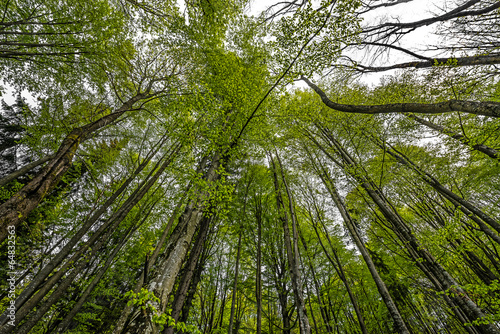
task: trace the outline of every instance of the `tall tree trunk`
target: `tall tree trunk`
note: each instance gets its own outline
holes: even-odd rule
[[[332,180],[324,168],[315,163],[314,158],[310,155],[310,159],[340,213],[352,239],[356,245],[366,264],[381,296],[390,314],[398,333],[405,334],[409,334],[409,332],[397,306],[394,302],[384,282],[379,274],[371,257],[367,250],[365,245],[360,236],[357,230],[356,224],[346,208],[345,204],[338,193],[336,188]]]
[[[127,111],[132,109],[135,103],[150,96],[148,93],[139,93],[127,101],[118,109],[113,113],[103,117],[98,120],[81,127],[75,129],[70,132],[62,142],[54,158],[50,159],[45,167],[28,183],[8,200],[0,206],[0,243],[7,237],[7,226],[17,226],[26,219],[32,210],[36,208],[39,204],[46,196],[50,190],[54,188],[62,177],[71,166],[74,155],[82,142],[89,138],[91,134],[116,120]]]
[[[302,334],[310,334],[311,332],[309,321],[307,315],[303,296],[298,257],[298,238],[292,198],[283,173],[282,166],[280,167],[282,178],[289,200],[289,206],[293,229],[293,246],[292,243],[292,238],[290,234],[288,223],[288,217],[281,193],[278,180],[277,172],[277,168],[271,156],[271,162],[273,166],[274,184],[277,203],[277,208],[284,232],[284,238],[287,256],[289,264],[289,268],[293,291],[294,292],[295,302],[299,318],[299,325]]]
[[[471,326],[465,324],[484,318],[485,314],[452,277],[436,260],[425,248],[421,246],[416,237],[408,226],[395,210],[375,184],[368,176],[363,174],[360,167],[336,139],[329,135],[328,137],[339,155],[343,162],[340,166],[351,176],[360,183],[361,186],[372,199],[379,208],[383,215],[392,226],[392,229],[407,249],[414,262],[433,284],[438,291],[444,292],[443,298],[448,302],[450,306],[456,313],[457,317],[461,318],[462,324],[466,330],[470,330]],[[494,324],[482,324],[473,326],[476,329],[481,333],[490,334],[496,334],[500,333]],[[450,293],[450,298],[445,294]]]
[[[239,265],[241,250],[242,231],[240,230],[239,234],[237,250],[237,255],[235,267],[234,281],[233,286],[233,291],[231,303],[231,310],[230,317],[229,321],[228,334],[232,334],[233,332],[233,326],[235,311],[235,306],[237,291],[237,285],[239,269]]]
[[[184,304],[192,278],[196,269],[196,265],[198,262],[203,250],[206,237],[213,217],[204,217],[200,223],[200,228],[195,242],[191,251],[178,287],[174,299],[172,307],[171,317],[177,322]],[[172,327],[166,327],[163,334],[174,334],[174,328]]]
[[[67,256],[69,256],[74,247],[116,200],[128,187],[141,171],[147,166],[154,154],[149,154],[146,158],[112,195],[107,199],[103,205],[88,218],[84,222],[80,228],[75,234],[62,248],[54,257],[51,261],[44,266],[35,276],[30,283],[20,294],[16,300],[15,305],[18,310],[31,297],[50,274]],[[119,214],[120,210],[118,210],[108,219],[107,224],[111,223]],[[7,321],[6,312],[0,318],[0,325],[4,325]],[[80,248],[72,257],[72,259],[77,258],[84,249]],[[106,224],[103,224],[99,229],[97,233],[100,233],[104,229]],[[136,191],[140,190],[139,186]]]
[[[149,260],[147,265],[141,273],[138,280],[135,285],[133,291],[136,294],[140,292],[144,284],[150,270],[155,263],[160,253],[173,225],[174,221],[178,218],[177,216],[186,198],[191,187],[191,183],[190,183],[178,203],[171,215],[163,232]],[[133,305],[126,304],[113,330],[113,334],[120,334],[127,324],[128,319],[133,310]],[[197,169],[197,173],[201,171],[205,166],[207,161],[207,157],[204,157],[201,161]]]
[[[107,231],[94,246],[88,254],[77,262],[72,270],[59,284],[54,292],[42,303],[36,303],[36,310],[33,311],[31,316],[28,315],[26,320],[20,327],[15,329],[15,334],[27,334],[41,319],[60,298],[70,286],[77,276],[88,264],[96,255],[99,250],[104,246],[114,232],[118,224]],[[12,326],[8,327],[4,326],[0,330],[2,334],[11,332]],[[27,310],[22,309],[18,311],[23,311],[23,317],[27,314]],[[139,224],[142,224],[147,219],[148,213]],[[31,300],[24,305],[27,307]],[[151,205],[156,205],[156,202]]]
[[[64,333],[72,320],[82,307],[93,290],[95,288],[111,265],[114,259],[123,246],[124,246],[129,239],[132,234],[139,228],[141,224],[137,224],[136,226],[132,225],[126,233],[121,242],[114,248],[112,252],[107,258],[102,267],[92,280],[80,297],[69,313],[65,317],[62,322],[58,325],[55,331],[57,333]],[[141,221],[144,222],[149,215],[151,211],[146,215],[146,217]],[[154,207],[151,205],[151,210]]]
[[[378,140],[376,140],[378,145],[389,154],[395,158],[399,163],[413,170],[420,176],[422,180],[428,184],[444,197],[459,208],[462,212],[476,222],[481,230],[499,244],[500,244],[500,236],[491,230],[485,223],[494,229],[498,233],[500,233],[500,223],[485,213],[470,202],[459,196],[444,186],[434,177],[420,168],[401,152],[392,147],[389,149]]]
[[[35,308],[40,300],[56,285],[58,281],[67,271],[76,266],[80,258],[92,247],[90,258],[95,254],[95,249],[94,242],[99,244],[113,232],[125,218],[127,215],[152,187],[166,168],[172,162],[174,158],[180,150],[180,144],[170,152],[170,156],[165,159],[158,170],[156,170],[153,176],[143,181],[134,192],[116,212],[102,225],[98,229],[73,256],[64,263],[55,274],[51,276],[31,299],[27,300],[22,307],[17,310],[16,315],[16,320],[22,320],[31,310]],[[8,333],[12,330],[12,326],[4,326],[0,328],[0,333]],[[37,316],[43,316],[38,308]],[[72,273],[77,271],[75,268]],[[76,272],[73,277],[76,276]]]
[[[333,253],[335,259],[332,259],[325,247],[321,239],[321,237],[318,231],[315,223],[313,221],[313,226],[321,246],[330,263],[331,263],[345,287],[355,311],[358,321],[359,326],[363,334],[367,334],[366,327],[364,323],[364,319],[358,305],[357,299],[351,289],[349,282],[348,282],[344,272],[339,258],[338,257],[337,252],[333,247],[330,240],[328,235],[326,234],[328,242]],[[313,219],[312,215],[310,219]]]
[[[208,190],[199,190],[195,198],[188,203],[170,239],[165,252],[167,255],[158,265],[156,273],[148,285],[148,290],[153,292],[160,302],[149,301],[150,305],[156,309],[159,314],[165,312],[167,301],[186,255],[197,227],[203,216],[205,210],[206,202],[209,196]],[[129,325],[127,333],[158,333],[158,327],[153,323],[153,313],[146,314],[137,309],[134,314],[138,315]],[[210,184],[219,178],[218,170],[221,164],[221,158],[220,154],[215,154],[208,170],[202,178]]]
[[[256,269],[256,287],[255,291],[256,299],[257,314],[256,325],[256,334],[261,334],[262,328],[262,291],[261,268],[261,253],[262,239],[261,241],[262,233],[262,201],[260,197],[256,199],[255,207],[255,211],[257,226],[257,230]]]

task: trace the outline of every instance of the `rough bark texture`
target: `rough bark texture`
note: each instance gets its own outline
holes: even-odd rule
[[[171,317],[177,322],[186,299],[191,282],[196,270],[196,266],[202,253],[212,217],[204,217],[200,224],[200,229],[194,245],[190,253],[189,258],[185,266],[184,271],[175,295],[172,307]],[[163,334],[173,334],[174,331],[173,327],[166,327]]]
[[[195,232],[203,216],[205,210],[206,200],[209,195],[206,190],[200,190],[196,198],[192,199],[181,216],[177,225],[167,246],[166,252],[167,256],[159,263],[155,274],[148,286],[148,290],[153,292],[155,296],[159,298],[159,302],[151,301],[149,302],[159,315],[165,312],[168,297],[171,292],[188,250]],[[158,333],[159,327],[152,320],[153,314],[144,312],[137,309],[135,312],[135,318],[126,329],[126,333]],[[216,180],[219,176],[217,171],[221,163],[221,157],[217,154],[213,159],[208,171],[204,175],[205,180],[210,183]]]
[[[118,109],[113,113],[103,117],[97,121],[75,129],[70,132],[62,142],[54,158],[50,159],[47,164],[35,177],[8,200],[0,206],[0,243],[7,237],[7,226],[16,226],[25,220],[32,210],[36,208],[39,204],[56,185],[72,164],[73,158],[81,143],[87,139],[91,134],[116,120],[127,111],[131,109],[136,102],[148,96],[145,94],[138,94],[126,102]]]

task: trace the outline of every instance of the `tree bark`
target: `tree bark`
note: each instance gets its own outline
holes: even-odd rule
[[[231,303],[231,310],[230,317],[229,321],[228,334],[232,334],[233,332],[233,325],[235,310],[235,306],[237,289],[237,285],[239,269],[239,265],[241,250],[242,231],[240,230],[239,234],[237,250],[237,255],[235,267],[235,273],[233,287],[233,291]]]
[[[355,243],[363,258],[367,266],[381,296],[389,312],[394,323],[394,326],[399,333],[404,334],[408,334],[410,333],[398,308],[392,298],[387,287],[378,272],[372,259],[367,250],[365,245],[360,236],[357,230],[356,224],[346,208],[344,201],[342,200],[326,170],[320,167],[314,162],[312,157],[310,157],[315,168],[340,213],[352,239]]]
[[[0,206],[0,243],[7,237],[7,226],[17,226],[26,219],[30,212],[38,206],[40,202],[44,199],[51,189],[53,189],[72,164],[74,155],[82,142],[89,138],[91,134],[116,120],[127,111],[131,110],[135,103],[150,96],[145,93],[139,93],[127,101],[118,109],[113,113],[103,117],[96,121],[75,129],[70,132],[62,142],[54,158],[50,159],[47,164],[35,177],[8,200]]]
[[[171,317],[177,322],[184,304],[192,279],[196,269],[196,266],[203,251],[204,245],[211,221],[213,217],[204,217],[200,223],[200,229],[199,231],[185,267],[184,272],[177,289],[172,307]],[[174,334],[174,328],[172,327],[166,327],[163,334]]]
[[[330,100],[322,90],[303,76],[300,78],[310,86],[320,97],[323,103],[330,108],[338,111],[350,113],[372,114],[399,113],[409,113],[436,114],[454,112],[462,112],[491,117],[500,117],[500,103],[494,102],[479,102],[460,100],[451,100],[444,102],[431,104],[415,103],[400,103],[380,105],[352,105],[336,103]]]
[[[445,293],[443,297],[461,320],[463,328],[467,330],[472,326],[465,326],[466,323],[484,318],[485,314],[452,277],[436,260],[425,248],[421,246],[416,237],[408,226],[378,188],[368,176],[361,173],[358,165],[354,160],[335,138],[329,135],[329,139],[333,145],[344,164],[340,166],[352,177],[359,182],[360,185],[372,199],[379,208],[386,220],[392,225],[392,229],[407,249],[414,262],[433,284],[437,290]],[[500,333],[494,324],[483,324],[471,327],[482,333],[489,334]],[[449,292],[450,298],[445,294]]]
[[[293,246],[288,223],[288,217],[281,193],[278,180],[277,172],[277,168],[271,156],[271,162],[273,166],[274,183],[278,214],[283,226],[285,244],[290,274],[299,321],[300,330],[302,334],[310,334],[311,330],[308,318],[306,313],[306,309],[302,291],[302,287],[298,256],[298,240],[295,217],[293,207],[293,203],[290,192],[286,183],[281,164],[279,161],[282,179],[289,199],[290,212],[293,228]]]

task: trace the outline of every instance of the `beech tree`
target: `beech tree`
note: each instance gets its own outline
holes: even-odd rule
[[[499,156],[500,102],[498,74],[498,0],[445,1],[410,19],[393,17],[392,13],[412,10],[413,1],[358,0],[272,1],[259,14],[251,9],[257,4],[245,1],[166,1],[100,0],[96,2],[4,0],[0,5],[0,66],[3,101],[0,118],[0,333],[302,333],[500,333],[500,218]],[[429,34],[420,48],[408,41],[423,29],[443,38],[436,46]],[[383,74],[378,82],[370,81],[369,72]]]

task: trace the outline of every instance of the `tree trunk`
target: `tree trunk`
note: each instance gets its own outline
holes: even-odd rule
[[[0,179],[0,186],[3,186],[7,184],[11,181],[18,178],[23,175],[30,171],[36,167],[43,164],[44,163],[55,157],[55,154],[51,154],[44,157],[36,161],[30,163],[13,172],[8,175],[7,175]]]
[[[359,166],[338,142],[330,134],[329,138],[343,161],[345,165],[342,166],[346,172],[359,182],[361,186],[372,199],[379,208],[383,215],[392,226],[393,230],[406,248],[415,263],[435,286],[437,290],[445,293],[443,297],[449,303],[451,308],[455,311],[458,317],[462,319],[462,324],[466,330],[472,328],[464,324],[486,317],[484,313],[451,276],[435,259],[425,248],[421,246],[414,234],[381,192],[369,177],[361,174]],[[490,334],[496,334],[500,333],[494,324],[481,324],[473,327],[481,333]],[[445,294],[450,293],[449,299]]]
[[[27,218],[31,211],[37,207],[40,202],[44,199],[51,189],[53,189],[72,164],[73,157],[82,142],[89,138],[90,135],[114,121],[127,111],[131,109],[135,103],[150,96],[144,93],[139,93],[127,101],[118,109],[113,113],[103,117],[96,121],[75,129],[68,134],[61,144],[54,158],[50,159],[48,163],[35,177],[8,200],[0,206],[0,243],[7,237],[7,226],[17,226]]]
[[[356,224],[348,212],[345,205],[337,191],[330,177],[325,169],[317,166],[312,157],[310,157],[318,173],[336,206],[340,213],[352,239],[356,245],[366,264],[381,296],[390,314],[398,333],[405,334],[409,334],[409,332],[399,310],[393,300],[384,282],[380,276],[371,257],[368,252],[357,230]]]
[[[151,281],[148,286],[148,290],[153,292],[155,296],[159,298],[159,302],[153,301],[149,301],[150,305],[156,309],[159,314],[165,312],[167,301],[188,250],[197,227],[203,216],[207,199],[210,194],[205,190],[200,190],[195,198],[189,202],[180,218],[178,223],[170,239],[165,253],[168,254],[158,265],[155,277]],[[158,329],[152,319],[153,313],[146,314],[136,309],[137,316],[134,321],[130,323],[127,333],[157,333]],[[219,178],[218,170],[221,163],[221,158],[219,154],[215,154],[211,164],[203,179],[210,183]]]
[[[241,248],[242,232],[240,229],[238,241],[237,256],[236,260],[235,269],[232,299],[231,302],[231,310],[229,324],[228,330],[228,334],[232,334],[233,332],[233,325],[235,310],[236,295],[237,289],[237,284],[239,269],[239,262],[240,260]]]
[[[262,239],[261,241],[262,233],[262,201],[260,197],[256,201],[255,206],[255,210],[257,226],[257,235],[256,274],[256,291],[255,289],[256,299],[257,314],[256,325],[256,334],[261,334],[262,328],[261,329],[262,315],[262,291],[261,268],[261,251]]]
[[[184,304],[196,267],[203,250],[206,237],[208,232],[212,217],[204,217],[200,223],[200,229],[197,237],[186,264],[183,275],[181,279],[175,295],[172,307],[171,317],[177,322]],[[174,334],[174,328],[172,327],[166,327],[163,334]]]
[[[273,166],[274,184],[277,203],[277,209],[279,214],[279,218],[282,223],[284,234],[284,238],[290,273],[297,311],[298,313],[300,330],[302,334],[310,334],[311,332],[309,321],[307,315],[303,296],[298,257],[298,241],[295,217],[293,209],[293,203],[290,192],[286,183],[281,164],[280,165],[281,173],[284,185],[289,199],[290,213],[292,218],[293,232],[293,246],[288,224],[288,217],[284,203],[282,198],[277,175],[277,169],[272,158],[270,159]]]

